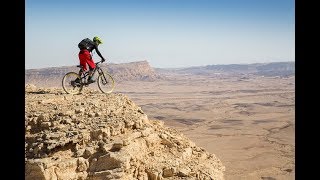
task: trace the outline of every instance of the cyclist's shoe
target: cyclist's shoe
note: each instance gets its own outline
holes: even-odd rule
[[[77,79],[73,82],[77,83],[80,83],[80,79],[78,78],[75,78]]]
[[[92,79],[88,79],[87,83],[90,84],[96,82],[96,81]]]
[[[80,87],[81,85],[80,80],[78,83],[75,81],[71,81],[71,86],[76,87]]]

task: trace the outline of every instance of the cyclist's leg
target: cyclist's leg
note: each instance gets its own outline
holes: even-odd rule
[[[87,65],[88,59],[92,58],[91,57],[90,52],[87,50],[82,50],[80,51],[78,56],[79,56],[80,64],[82,67],[84,72],[85,71],[87,70]]]
[[[80,63],[84,63],[80,65],[83,65],[84,67],[85,72],[87,69],[87,65],[89,66],[89,70],[88,75],[89,73],[88,82],[88,83],[92,83],[93,82],[92,78],[93,72],[94,67],[95,69],[95,64],[89,51],[88,50],[84,50],[80,51],[79,55]]]
[[[94,81],[92,78],[94,70],[96,67],[96,66],[92,57],[91,54],[90,55],[87,59],[87,63],[89,67],[89,73],[88,82],[93,83],[91,82],[95,82]]]
[[[79,70],[79,76],[81,77],[82,74],[86,71],[87,71],[87,59],[90,58],[90,54],[88,50],[81,50],[79,53],[78,57],[79,56],[80,65],[83,67]]]
[[[89,71],[88,75],[89,73],[88,78],[87,82],[89,83],[92,83],[96,81],[92,79],[93,74],[94,70],[95,69],[90,66],[89,67]]]

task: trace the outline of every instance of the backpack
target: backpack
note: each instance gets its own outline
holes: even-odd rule
[[[78,45],[78,46],[80,50],[83,49],[89,49],[94,43],[91,39],[87,38],[83,39]]]

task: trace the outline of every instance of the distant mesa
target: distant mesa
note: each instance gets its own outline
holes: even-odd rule
[[[244,64],[236,64],[214,65],[200,66],[181,68],[169,69],[171,68],[163,69],[159,69],[161,68],[156,69],[156,72],[167,73],[172,73],[190,75],[202,75],[206,76],[227,75],[246,75],[269,76],[279,76],[284,77],[291,76],[295,75],[295,62],[274,62],[270,63],[266,63]]]

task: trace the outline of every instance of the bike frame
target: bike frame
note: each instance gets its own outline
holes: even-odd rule
[[[100,76],[102,74],[103,77],[106,82],[106,78],[104,73],[100,66],[97,64],[102,63],[102,61],[98,61],[100,62],[94,63],[96,64],[96,68],[93,70],[92,75],[93,77],[97,71]],[[81,78],[81,82],[85,84],[86,84],[86,77],[89,76],[89,71],[84,71],[83,68],[81,67],[79,68],[83,69],[81,70],[85,72],[82,73]]]

